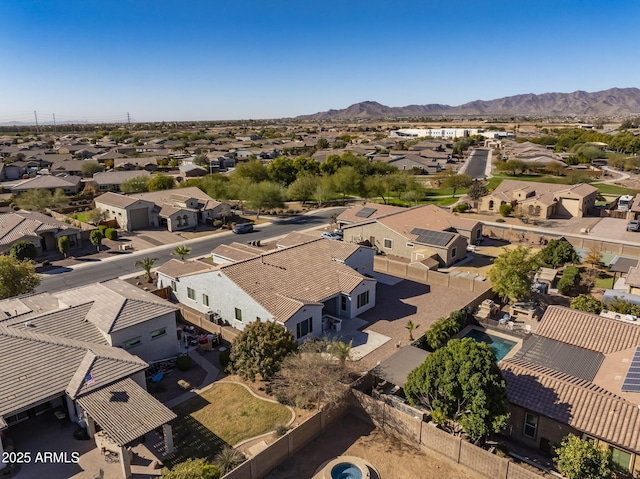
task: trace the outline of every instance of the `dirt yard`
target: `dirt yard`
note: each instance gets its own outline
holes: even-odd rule
[[[349,455],[362,458],[370,462],[379,471],[381,479],[480,479],[481,476],[440,456],[426,452],[388,435],[351,415],[347,415],[328,428],[325,433],[310,443],[291,458],[269,473],[265,479],[290,479],[311,478],[321,464],[340,455]]]

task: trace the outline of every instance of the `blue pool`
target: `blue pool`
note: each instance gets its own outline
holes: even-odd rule
[[[517,343],[513,341],[475,329],[471,329],[464,337],[473,339],[477,342],[487,343],[494,353],[498,361],[501,361]]]
[[[354,464],[346,462],[338,464],[332,468],[331,473],[332,479],[362,479],[363,475],[360,468]]]

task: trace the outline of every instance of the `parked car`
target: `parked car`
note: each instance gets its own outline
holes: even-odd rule
[[[339,235],[332,232],[323,232],[322,234],[321,232],[321,237],[327,239],[331,239],[340,241],[342,240],[342,236]]]
[[[332,233],[335,235],[339,236],[342,239],[344,235],[344,233],[342,229],[338,228],[335,228]]]
[[[253,232],[254,231],[253,224],[251,223],[241,223],[243,224],[238,224],[232,228],[233,233],[237,234],[241,234]]]
[[[627,226],[627,231],[632,231],[636,232],[640,231],[640,221],[636,220],[633,220],[629,222]]]

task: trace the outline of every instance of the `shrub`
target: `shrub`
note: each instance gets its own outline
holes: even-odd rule
[[[105,232],[104,231],[105,238],[109,239],[110,240],[117,240],[118,238],[118,233],[116,229],[114,228],[107,228]]]
[[[193,363],[191,357],[185,354],[186,355],[181,355],[177,357],[176,361],[176,365],[180,371],[186,371],[188,370],[192,367]]]
[[[455,211],[459,213],[463,213],[470,209],[470,206],[466,203],[459,203],[454,207]]]
[[[451,313],[448,317],[438,319],[425,333],[424,337],[428,347],[433,350],[441,348],[456,334],[466,325],[466,310],[459,310]]]
[[[224,370],[230,363],[230,356],[231,352],[229,348],[219,354],[219,361],[223,369]]]
[[[561,278],[558,282],[558,291],[563,295],[568,293],[573,287],[577,282],[579,278],[579,268],[575,266],[568,266],[564,271]]]
[[[273,435],[277,438],[284,436],[288,431],[290,429],[288,425],[282,424],[278,424],[280,425],[277,425]]]
[[[503,218],[499,218],[495,220],[497,221],[495,222],[501,223],[505,223],[505,220]]]
[[[99,230],[103,237],[105,237],[105,233],[108,228],[106,225],[99,225],[98,228],[98,232]]]
[[[221,220],[218,219],[213,221],[213,226],[216,228],[220,228],[223,224],[222,220]]]
[[[41,265],[43,266],[47,266],[51,265],[51,262],[49,260],[46,260],[42,261]]]
[[[504,204],[502,204],[499,209],[499,212],[501,216],[506,217],[510,215],[513,209],[511,205],[506,203]]]

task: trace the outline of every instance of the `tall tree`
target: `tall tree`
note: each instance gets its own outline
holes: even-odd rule
[[[519,246],[510,250],[506,250],[494,260],[493,265],[488,274],[488,276],[492,284],[492,288],[502,299],[514,302],[519,299],[530,296],[533,279],[533,273],[539,266],[539,261],[535,256],[531,254],[531,248]]]
[[[454,197],[458,189],[468,188],[473,182],[473,178],[469,175],[463,174],[457,174],[450,169],[449,168],[441,181],[441,185],[447,188],[452,188],[452,197]]]
[[[19,207],[27,210],[31,210],[43,212],[48,208],[52,208],[61,205],[68,204],[70,200],[64,193],[63,189],[56,189],[53,195],[48,189],[34,189],[19,194],[16,199],[16,203]]]
[[[312,198],[319,184],[319,179],[317,176],[305,175],[300,175],[294,182],[290,184],[287,190],[287,195],[290,200],[295,201],[302,201],[303,204]]]
[[[92,245],[96,246],[98,252],[99,252],[102,244],[102,241],[104,237],[101,231],[97,229],[92,231],[91,232],[89,238],[90,241]]]
[[[421,404],[431,411],[434,421],[449,431],[458,435],[464,432],[472,441],[479,443],[492,434],[499,433],[506,427],[509,417],[506,384],[497,365],[495,356],[487,344],[477,342],[470,338],[453,339],[444,347],[429,355],[423,364],[409,374],[404,389],[409,403],[413,405]]]
[[[148,187],[149,191],[156,191],[173,189],[175,186],[175,180],[172,176],[161,174],[156,174],[150,179],[148,183]]]
[[[248,324],[245,329],[233,340],[230,357],[234,371],[245,379],[253,381],[259,375],[264,379],[269,379],[277,372],[284,358],[289,354],[297,349],[297,345],[291,332],[281,325],[272,321],[265,322],[258,320]]]
[[[149,191],[149,185],[150,177],[141,175],[136,177],[130,178],[120,185],[120,190],[124,193],[138,193],[145,192]]]
[[[151,271],[154,265],[158,258],[151,258],[147,256],[141,260],[135,262],[135,266],[143,269],[145,273],[145,277],[148,284],[153,282],[152,272]]]
[[[569,263],[576,264],[580,262],[580,258],[571,244],[567,240],[563,239],[558,240],[552,239],[538,254],[538,258],[540,262],[557,268]]]
[[[337,170],[332,177],[332,181],[336,192],[342,194],[342,198],[345,199],[347,194],[353,193],[357,193],[360,191],[362,184],[362,178],[352,166],[344,166]]]
[[[95,173],[104,171],[104,166],[100,164],[96,161],[84,161],[81,167],[81,171],[84,177],[92,178]]]
[[[251,184],[245,194],[245,198],[249,207],[257,210],[257,217],[264,209],[284,208],[285,191],[283,187],[278,184],[269,181],[265,181],[257,184]]]
[[[277,157],[267,164],[267,170],[270,180],[285,186],[289,185],[295,181],[297,172],[292,159],[285,157]]]
[[[569,479],[605,479],[611,477],[611,452],[607,449],[599,447],[590,439],[583,439],[570,433],[555,450],[556,456],[554,460],[559,472],[565,477]]]
[[[69,236],[62,236],[58,238],[58,240],[57,244],[59,252],[67,259],[68,255],[70,248],[70,241],[68,237]]]
[[[239,163],[236,167],[232,174],[232,177],[240,177],[249,179],[254,183],[258,183],[269,179],[269,175],[267,169],[260,160],[254,159],[244,163]]]
[[[35,271],[35,264],[30,260],[19,261],[9,256],[0,255],[0,299],[4,299],[15,296],[32,292],[40,283],[40,277]]]

